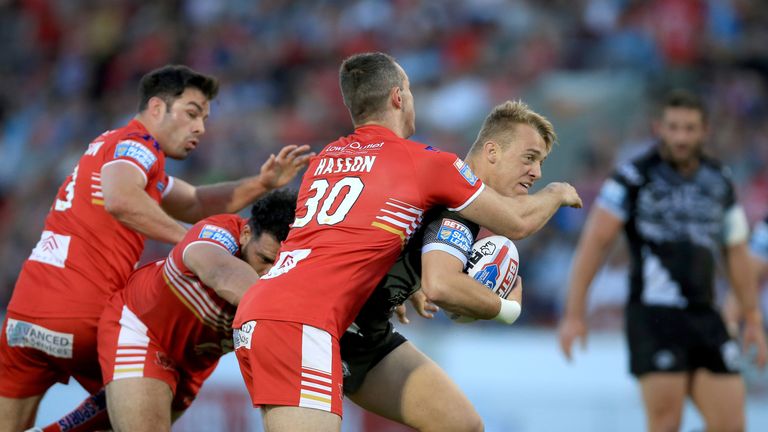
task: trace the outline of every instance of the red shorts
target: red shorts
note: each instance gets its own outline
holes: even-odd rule
[[[342,416],[343,391],[342,386],[343,378],[338,340],[323,330],[299,323],[263,320],[245,322],[240,328],[235,330],[235,351],[242,374],[253,403],[257,407],[265,405],[292,406],[311,408],[327,411]]]
[[[104,386],[115,380],[130,378],[155,378],[168,384],[174,395],[172,411],[184,411],[193,402],[203,383],[214,370],[218,362],[213,362],[207,369],[191,371],[179,366],[167,353],[162,344],[156,340],[143,322],[124,303],[120,309],[113,299],[105,310],[99,323],[99,341],[98,358],[104,378]]]
[[[2,327],[0,338],[0,396],[11,398],[24,398],[42,394],[57,382],[68,383],[70,377],[74,377],[89,393],[96,393],[102,386],[101,371],[98,364],[97,347],[97,330],[98,318],[34,318],[8,312]]]

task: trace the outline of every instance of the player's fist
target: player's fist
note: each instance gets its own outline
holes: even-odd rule
[[[576,208],[581,208],[583,204],[581,199],[576,190],[573,186],[566,182],[554,182],[547,185],[546,188],[549,189],[560,197],[561,206],[568,206]]]

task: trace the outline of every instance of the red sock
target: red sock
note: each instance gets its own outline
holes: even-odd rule
[[[92,432],[106,430],[110,430],[111,426],[107,412],[105,391],[102,389],[97,393],[90,396],[80,405],[76,409],[69,413],[59,420],[43,428],[42,432]]]

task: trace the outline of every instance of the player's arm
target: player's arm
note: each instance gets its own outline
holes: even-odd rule
[[[623,220],[596,204],[591,211],[581,235],[574,256],[568,283],[567,299],[564,316],[560,324],[559,335],[561,348],[566,358],[570,359],[572,344],[578,338],[582,338],[582,344],[586,343],[587,328],[586,323],[586,301],[589,287],[596,274],[607,256],[623,225]]]
[[[512,197],[505,197],[486,186],[478,196],[466,207],[458,211],[462,216],[476,223],[489,229],[494,233],[505,236],[513,240],[524,238],[540,230],[561,206],[582,207],[582,201],[575,189],[568,183],[551,183],[535,194]]]
[[[101,169],[101,181],[105,210],[123,225],[151,239],[174,244],[181,240],[186,232],[185,228],[166,214],[160,206],[146,193],[145,189],[147,180],[140,169],[130,163],[108,163]]]
[[[232,255],[225,249],[212,243],[196,242],[188,245],[183,254],[183,262],[191,271],[195,273],[202,283],[212,288],[221,297],[233,305],[238,305],[240,300],[245,293],[259,278],[255,270],[244,261]]]
[[[502,299],[470,276],[463,272],[464,264],[457,258],[449,253],[438,250],[433,250],[422,254],[422,291],[430,301],[450,312],[477,319],[491,320],[498,317],[502,306]]]
[[[763,323],[758,300],[758,278],[752,263],[747,242],[748,232],[748,223],[743,210],[740,206],[734,206],[726,213],[725,222],[725,252],[730,283],[739,304],[744,322],[743,341],[745,349],[751,345],[755,345],[757,352],[756,362],[760,367],[764,367],[768,358],[768,350],[763,329]]]
[[[202,186],[194,186],[175,177],[173,186],[164,197],[162,201],[162,207],[173,217],[184,222],[193,223],[205,217],[215,214],[238,212],[265,193],[284,186],[290,182],[307,164],[309,160],[314,154],[309,152],[309,146],[288,145],[282,148],[277,156],[273,155],[263,164],[259,175],[245,178],[235,181],[224,182]]]

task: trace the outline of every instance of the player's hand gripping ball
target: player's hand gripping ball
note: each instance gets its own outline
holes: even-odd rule
[[[468,262],[466,271],[469,275],[505,300],[513,288],[519,269],[519,256],[517,248],[511,240],[503,236],[495,235],[481,239],[474,243],[471,256]],[[449,314],[450,318],[456,322],[463,323],[475,321],[475,319],[455,314]]]

